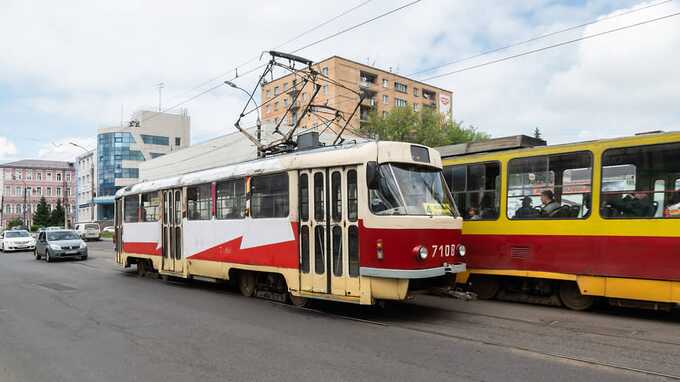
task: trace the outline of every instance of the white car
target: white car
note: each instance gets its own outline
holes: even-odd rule
[[[75,230],[79,234],[82,239],[86,241],[91,240],[100,240],[101,233],[99,223],[81,223],[76,225]]]
[[[27,230],[8,230],[0,234],[0,251],[5,252],[15,250],[23,251],[34,250],[36,243],[35,237],[34,239]]]
[[[109,233],[113,233],[115,232],[115,228],[112,226],[107,226],[109,227],[105,227],[102,231],[103,232]]]

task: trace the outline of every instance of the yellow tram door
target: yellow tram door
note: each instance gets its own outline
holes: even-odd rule
[[[329,202],[329,243],[330,247],[328,263],[328,268],[330,272],[330,288],[332,294],[340,296],[349,296],[360,297],[360,287],[358,273],[358,219],[357,174],[355,166],[347,168],[332,168],[328,170]]]
[[[300,291],[313,291],[313,285],[311,263],[311,255],[312,251],[311,242],[313,235],[312,223],[310,219],[312,202],[313,203],[310,191],[310,187],[312,172],[305,170],[299,172],[298,179],[298,197],[299,219],[299,252]]]
[[[182,189],[174,189],[172,190],[166,190],[162,192],[163,213],[162,216],[162,269],[165,271],[180,273],[183,271],[182,248]]]

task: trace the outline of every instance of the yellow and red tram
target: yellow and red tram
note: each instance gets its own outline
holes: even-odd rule
[[[366,142],[299,151],[138,184],[121,189],[116,196],[116,261],[125,268],[135,264],[139,272],[156,272],[166,276],[237,281],[241,293],[302,303],[311,298],[366,304],[382,300],[403,300],[414,291],[440,285],[452,285],[456,274],[465,270],[464,251],[460,241],[462,223],[441,173],[441,160],[438,151],[422,146],[391,142]]]
[[[470,252],[467,262],[469,270],[457,280],[468,285],[482,298],[499,297],[529,301],[544,299],[575,309],[588,309],[598,297],[606,297],[611,303],[628,306],[667,307],[680,303],[680,133],[650,133],[623,138],[550,146],[470,153],[461,152],[444,158],[444,175],[465,220],[463,242]],[[494,150],[491,144],[486,144],[487,149]]]

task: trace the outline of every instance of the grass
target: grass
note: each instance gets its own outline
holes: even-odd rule
[[[113,233],[109,232],[102,232],[101,234],[101,238],[111,238],[113,237]]]

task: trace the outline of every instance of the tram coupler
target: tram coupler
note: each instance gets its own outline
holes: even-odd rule
[[[466,301],[477,300],[477,294],[473,292],[468,291],[464,291],[459,289],[449,287],[447,288],[439,288],[435,290],[435,294],[440,296],[444,296]]]

